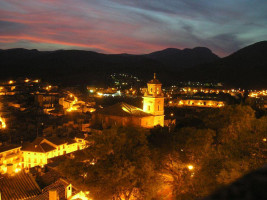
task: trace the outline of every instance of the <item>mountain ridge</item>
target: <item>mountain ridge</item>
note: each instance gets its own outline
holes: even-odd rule
[[[237,86],[252,89],[251,85],[256,88],[267,88],[267,41],[261,41],[245,47],[233,53],[226,57],[220,59],[216,61],[203,65],[203,64],[195,66],[191,69],[194,73],[187,69],[183,71],[183,77],[180,76],[180,78],[188,79],[190,77],[194,81],[211,81],[223,82],[230,86]]]
[[[169,48],[147,54],[136,55],[128,54],[103,54],[92,51],[74,50],[39,51],[35,49],[31,50],[20,48],[4,50],[0,50],[0,68],[2,72],[0,75],[0,79],[5,79],[14,78],[22,76],[27,77],[37,77],[44,78],[48,80],[56,80],[61,81],[67,84],[97,84],[104,82],[108,74],[116,72],[121,72],[130,73],[137,76],[145,81],[150,79],[152,74],[156,72],[162,81],[166,85],[181,81],[223,82],[230,86],[249,88],[267,88],[266,76],[267,62],[267,41],[262,41],[243,48],[224,58],[220,58],[209,49],[205,47],[196,47],[192,49],[186,48],[182,50],[174,48]]]

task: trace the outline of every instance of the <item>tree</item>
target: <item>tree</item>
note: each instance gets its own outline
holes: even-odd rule
[[[77,162],[81,162],[80,166],[75,167],[72,169],[68,167],[71,163],[64,163],[63,171],[68,172],[70,177],[74,179],[78,176],[83,178],[79,180],[79,184],[87,187],[94,200],[95,199],[114,199],[118,200],[123,199],[128,200],[134,197],[138,199],[151,199],[151,195],[156,193],[157,180],[154,168],[154,165],[150,158],[151,154],[147,144],[146,136],[148,133],[145,129],[125,128],[111,128],[113,129],[104,130],[102,134],[93,134],[91,138],[95,143],[87,149],[85,157],[79,159],[75,159],[74,163]]]
[[[73,160],[66,162],[63,171],[71,177],[82,186],[90,191],[94,199],[113,199],[115,200],[137,198],[135,199],[151,199],[152,196],[182,200],[197,199],[207,195],[222,186],[232,182],[246,173],[254,169],[261,167],[266,161],[267,116],[256,118],[252,109],[247,106],[229,106],[222,109],[210,110],[208,115],[202,117],[205,124],[205,128],[195,127],[185,127],[178,129],[174,132],[167,129],[158,127],[148,131],[144,129],[124,128],[116,128],[104,130],[102,134],[93,134],[91,139],[95,142],[92,146],[84,152],[84,155]],[[168,193],[172,194],[167,197]]]

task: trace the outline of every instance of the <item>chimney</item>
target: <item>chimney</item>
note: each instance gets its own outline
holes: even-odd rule
[[[59,197],[56,189],[52,190],[49,190],[49,200],[59,200]]]
[[[70,183],[65,189],[65,198],[68,199],[72,196],[72,186]]]
[[[7,164],[7,173],[8,175],[12,175],[13,173],[13,165],[14,164],[11,163]]]
[[[25,169],[24,167],[24,172],[27,173],[29,173],[29,168],[27,166]]]
[[[39,173],[43,172],[42,171],[42,168],[41,167],[37,167],[38,174]]]

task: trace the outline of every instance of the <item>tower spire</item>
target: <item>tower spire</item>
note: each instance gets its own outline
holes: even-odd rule
[[[156,73],[154,73],[154,79],[156,79]]]

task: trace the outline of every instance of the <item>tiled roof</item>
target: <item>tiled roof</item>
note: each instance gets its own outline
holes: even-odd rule
[[[44,139],[43,137],[37,137],[32,143],[36,145],[40,144]]]
[[[69,144],[73,144],[77,142],[73,139],[69,138],[67,140],[66,138],[66,142]]]
[[[22,146],[22,149],[20,150],[24,151],[28,151],[37,152],[44,153],[57,149],[52,146],[46,143],[37,144],[33,142],[33,143],[26,142],[26,144],[25,142]]]
[[[61,145],[67,143],[64,139],[54,136],[50,137],[46,137],[45,139],[46,139],[52,143],[57,145]]]
[[[42,152],[43,153],[51,151],[57,149],[45,141],[43,140],[46,140],[56,145],[68,144],[72,144],[75,143],[75,140],[68,138],[61,138],[54,136],[52,137],[38,137],[31,143],[27,142],[23,144],[22,149],[24,151]]]
[[[20,145],[12,144],[7,144],[9,145],[4,145],[0,146],[0,153],[14,149],[20,147]]]
[[[40,187],[41,188],[45,188],[45,187],[50,185],[57,181],[58,179],[62,177],[60,173],[56,170],[55,170],[50,167],[46,166],[47,170],[47,171],[39,176],[38,176],[36,180]]]
[[[98,111],[98,113],[106,115],[123,116],[130,116],[143,117],[150,116],[152,115],[145,112],[141,109],[137,107],[133,106],[123,102],[110,106],[106,107]]]
[[[32,200],[49,200],[49,191],[52,190],[56,190],[59,196],[59,198],[60,200],[64,200],[66,199],[65,196],[65,189],[69,184],[68,182],[62,179],[57,180],[55,183],[54,183],[46,187],[42,190],[42,194],[38,195],[38,196],[31,199]],[[73,193],[75,193],[75,189],[73,187]]]
[[[56,145],[58,145],[67,144],[65,143],[70,144],[75,143],[75,140],[70,138],[62,138],[55,136],[51,136],[53,137],[46,137],[45,139]]]
[[[154,78],[155,79],[153,79],[147,83],[151,84],[161,84],[159,80]]]
[[[28,142],[24,143],[23,144],[21,150],[24,151],[29,151],[36,152],[45,153],[45,151],[42,147],[42,146],[36,144],[36,145],[32,143]]]
[[[52,146],[46,143],[41,143],[40,145],[45,152],[47,152],[57,149]]]
[[[42,192],[41,191],[39,187],[31,175],[24,172],[21,172],[13,176],[4,176],[0,178],[0,186],[1,196],[2,200],[12,200],[29,199],[38,195]]]

